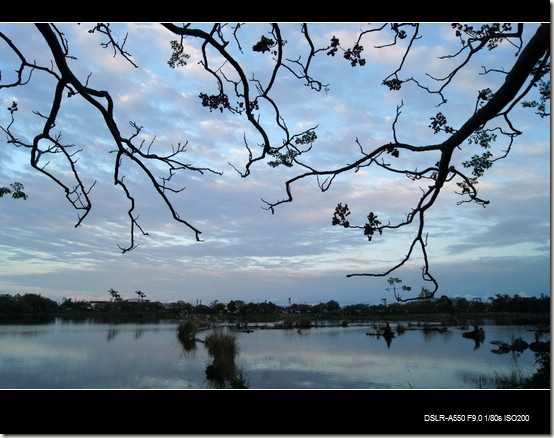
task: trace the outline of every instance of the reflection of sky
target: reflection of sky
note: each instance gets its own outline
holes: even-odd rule
[[[476,351],[473,341],[462,337],[462,329],[451,328],[445,333],[425,333],[421,330],[409,330],[393,339],[389,349],[383,338],[365,335],[375,330],[371,327],[332,327],[298,330],[257,330],[248,334],[236,332],[240,352],[236,361],[238,368],[242,369],[251,388],[268,389],[344,388],[357,389],[438,389],[475,388],[479,375],[509,374],[515,365],[531,370],[535,359],[531,351],[525,351],[518,357],[492,354],[490,341],[496,339],[511,343],[513,337],[521,336],[530,343],[533,334],[526,327],[486,326],[486,340]],[[14,326],[0,326],[0,388],[157,388],[209,388],[204,371],[210,360],[204,344],[198,342],[194,350],[186,351],[177,339],[176,324],[83,324],[34,325],[37,336],[27,336],[31,326],[20,326],[19,336]],[[117,334],[108,339],[111,330]],[[204,338],[205,332],[197,337]]]
[[[491,352],[490,340],[501,339],[510,342],[514,328],[494,326],[487,329],[489,336],[479,349],[474,350],[474,341],[462,337],[462,330],[451,327],[447,333],[426,333],[421,330],[409,330],[393,339],[391,346],[387,348],[384,339],[364,334],[373,330],[367,327],[346,329],[334,328],[302,330],[300,335],[296,330],[283,331],[279,330],[252,333],[238,338],[243,351],[239,358],[248,372],[252,386],[267,388],[277,387],[286,388],[292,383],[293,387],[330,388],[475,388],[473,377],[489,373],[493,370],[509,372],[514,363],[511,355],[496,355]],[[517,362],[523,367],[532,365],[535,356],[528,352]],[[283,375],[296,377],[284,383],[280,379]]]
[[[175,325],[97,324],[55,324],[41,327],[42,335],[31,339],[27,336],[16,335],[13,327],[0,326],[0,388],[154,388],[198,386],[203,377],[203,368],[195,362],[183,359],[183,347],[177,343]],[[9,336],[1,336],[5,329],[13,334]],[[137,330],[141,331],[141,335],[137,338]],[[180,365],[178,361],[183,361],[185,365]]]

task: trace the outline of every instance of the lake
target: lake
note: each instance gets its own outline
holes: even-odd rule
[[[485,340],[478,347],[473,340],[462,337],[464,329],[450,326],[446,332],[424,331],[414,323],[402,333],[397,333],[389,347],[382,336],[370,335],[376,331],[371,325],[327,326],[302,329],[255,329],[248,333],[234,330],[240,351],[235,361],[251,389],[478,389],[481,376],[493,377],[495,373],[508,376],[515,369],[529,376],[535,369],[535,354],[528,349],[520,353],[497,354],[491,351],[497,347],[489,342],[497,339],[509,343],[519,336],[528,342],[534,341],[534,326],[499,325],[489,322],[481,326],[485,331]],[[0,389],[212,389],[205,373],[211,359],[204,344],[196,341],[195,348],[187,351],[177,338],[177,322],[140,323],[107,323],[67,321],[57,319],[51,324],[0,324]],[[200,331],[196,338],[204,338],[210,331]],[[396,329],[396,323],[391,323],[391,328]]]

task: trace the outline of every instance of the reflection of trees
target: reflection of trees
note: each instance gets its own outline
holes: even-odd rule
[[[195,339],[191,339],[184,337],[183,337],[178,334],[178,338],[183,348],[186,352],[189,352],[197,349]]]
[[[196,343],[197,339],[195,338],[198,328],[198,324],[191,319],[187,319],[180,322],[177,328],[177,337],[182,347],[183,347],[184,355],[188,357],[193,357],[197,347]]]
[[[465,338],[471,339],[474,340],[475,345],[474,346],[474,350],[480,348],[481,343],[484,342],[485,338],[485,333],[483,329],[479,327],[475,324],[473,324],[474,329],[473,330],[468,332],[465,332],[461,335]]]
[[[143,333],[144,332],[142,328],[137,328],[136,330],[135,328],[135,332],[134,339],[136,340],[142,337]]]
[[[386,322],[386,324],[383,330],[383,332],[382,334],[386,342],[387,346],[387,348],[391,348],[390,347],[392,340],[395,336],[395,335],[388,322]]]
[[[119,332],[120,331],[114,328],[109,328],[108,331],[107,336],[107,340],[108,342],[112,340]]]
[[[18,334],[22,337],[35,337],[37,336],[42,332],[38,330],[33,330],[31,331],[22,331]]]
[[[182,340],[178,337],[180,343],[183,349],[181,356],[181,357],[185,357],[188,360],[194,358],[197,350],[197,346],[196,342],[193,341],[195,340],[190,341],[186,340],[184,341]]]
[[[441,330],[437,327],[430,326],[424,325],[422,329],[424,340],[427,343],[434,339],[440,334],[441,336],[448,331],[446,330]]]
[[[391,343],[393,338],[395,338],[395,334],[387,321],[385,326],[380,327],[376,324],[373,325],[373,328],[377,331],[373,332],[366,332],[366,336],[375,336],[379,339],[382,336],[385,340],[388,348],[390,348]]]

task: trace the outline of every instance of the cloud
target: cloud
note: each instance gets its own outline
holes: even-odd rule
[[[464,243],[449,246],[449,250],[451,254],[457,254],[474,249],[485,251],[490,250],[496,253],[510,251],[509,247],[513,247],[512,251],[516,253],[523,248],[527,252],[538,247],[541,253],[547,245],[549,232],[550,228],[548,224],[537,224],[532,222],[532,218],[525,216],[521,216],[493,224],[484,230],[471,236],[471,240]]]
[[[350,204],[352,222],[362,226],[371,210],[384,222],[401,220],[411,211],[428,181],[409,181],[371,165],[338,177],[324,194],[314,178],[305,178],[292,185],[294,201],[279,206],[272,215],[262,200],[273,202],[287,197],[284,182],[305,169],[267,166],[267,162],[256,162],[249,177],[243,179],[228,163],[242,169],[248,156],[244,141],[258,154],[261,136],[241,117],[201,107],[198,91],[218,92],[212,77],[197,63],[202,55],[189,38],[184,42],[192,60],[185,67],[170,69],[166,62],[171,53],[165,28],[144,23],[116,24],[120,39],[129,31],[128,49],[141,68],[135,69],[109,49],[100,48],[101,36],[88,34],[89,25],[62,25],[79,63],[82,82],[91,71],[91,85],[107,89],[113,94],[119,127],[126,136],[133,133],[129,120],[145,128],[138,138],[158,153],[169,152],[177,142],[188,143],[184,162],[224,172],[220,175],[187,171],[174,177],[174,185],[185,190],[169,195],[179,216],[201,230],[203,242],[196,242],[193,231],[176,221],[139,169],[126,159],[123,164],[127,182],[137,200],[136,211],[147,236],[137,235],[138,248],[122,256],[116,244],[129,244],[128,202],[121,188],[113,185],[114,145],[99,113],[76,96],[66,99],[57,125],[64,141],[82,149],[77,163],[87,186],[97,182],[90,194],[94,208],[80,227],[74,228],[78,216],[65,199],[63,190],[28,166],[28,151],[4,144],[0,151],[0,183],[20,180],[31,197],[26,201],[0,199],[0,235],[4,268],[0,276],[0,290],[12,293],[35,291],[54,297],[108,298],[107,290],[114,287],[128,297],[142,289],[150,299],[203,301],[237,299],[284,303],[290,296],[297,302],[317,302],[335,299],[342,303],[377,302],[386,294],[386,277],[345,278],[350,273],[378,272],[403,259],[418,224],[367,241],[360,230],[331,226],[331,218],[338,202]],[[549,258],[549,123],[527,112],[518,115],[518,126],[533,128],[517,139],[508,159],[495,163],[478,185],[481,195],[492,202],[486,209],[475,205],[457,205],[456,185],[448,184],[426,219],[432,266],[441,286],[440,293],[481,294],[503,289],[543,293]],[[329,91],[315,92],[291,75],[275,83],[275,99],[292,134],[318,125],[316,142],[307,158],[312,166],[325,169],[354,162],[363,155],[355,139],[367,150],[393,140],[391,124],[399,104],[405,99],[397,134],[400,141],[419,145],[441,141],[429,128],[429,115],[437,113],[436,101],[412,86],[392,94],[379,84],[395,67],[402,53],[394,47],[370,56],[370,45],[386,42],[375,38],[367,47],[368,66],[353,69],[346,60],[320,53],[313,59],[314,77],[330,84]],[[29,86],[2,91],[1,100],[6,107],[16,98],[21,106],[14,126],[18,134],[29,140],[45,121],[30,111],[48,112],[53,84],[35,75]],[[463,120],[475,105],[466,98],[480,85],[463,77],[451,90],[452,121]],[[358,24],[312,25],[314,41],[327,43],[332,34],[353,43]],[[413,68],[438,66],[437,56],[449,48],[426,36]],[[434,164],[438,157],[402,152],[396,162],[418,170]],[[37,33],[26,26],[9,25],[8,29],[27,51],[38,43]],[[421,261],[418,256],[397,274],[419,290],[421,282]],[[248,74],[264,80],[262,69],[273,63],[271,55],[257,53]],[[248,34],[247,26],[240,31],[245,35],[243,59],[249,59],[251,46],[261,36],[262,26]],[[303,61],[308,52],[298,44],[299,28],[282,27],[287,34],[287,48],[299,47]],[[465,145],[455,158],[457,167],[476,150]],[[269,128],[272,143],[278,146],[283,138],[282,130]],[[261,117],[273,123],[276,115],[266,106]],[[223,64],[220,57],[211,58],[215,69]],[[153,166],[157,178],[164,175],[162,167]],[[68,169],[52,160],[64,177]],[[522,272],[533,272],[533,280],[524,280]]]

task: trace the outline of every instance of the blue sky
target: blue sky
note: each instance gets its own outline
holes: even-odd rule
[[[418,199],[419,186],[404,177],[394,178],[372,167],[338,177],[328,191],[322,194],[314,180],[306,179],[294,186],[294,203],[279,206],[273,215],[264,209],[263,199],[274,201],[285,197],[284,182],[300,170],[273,168],[257,162],[248,178],[242,178],[228,163],[241,169],[248,154],[243,146],[245,135],[252,144],[261,141],[242,118],[201,108],[198,92],[215,92],[214,84],[198,64],[198,46],[188,48],[193,60],[185,67],[169,69],[171,35],[159,25],[147,23],[112,24],[120,38],[129,33],[127,48],[140,68],[136,69],[100,46],[100,36],[88,34],[89,24],[60,26],[67,35],[81,81],[89,75],[92,87],[109,90],[116,102],[116,117],[122,131],[131,132],[127,121],[136,121],[160,148],[188,140],[187,162],[221,171],[223,175],[187,173],[179,180],[187,189],[172,198],[179,214],[203,232],[201,243],[187,227],[175,222],[136,168],[126,167],[126,178],[137,197],[141,225],[150,236],[137,236],[138,248],[123,255],[116,245],[128,245],[127,206],[123,192],[113,185],[113,146],[98,113],[77,98],[68,99],[56,124],[66,141],[83,147],[78,164],[87,185],[97,181],[91,193],[93,210],[80,227],[75,228],[76,214],[55,184],[29,167],[27,151],[14,148],[2,136],[0,147],[0,183],[22,182],[29,197],[26,201],[0,198],[0,293],[38,293],[59,301],[64,297],[90,300],[109,299],[108,289],[117,289],[123,298],[134,298],[140,289],[149,300],[223,302],[230,300],[317,303],[333,299],[342,304],[380,303],[382,298],[392,300],[385,277],[345,277],[348,273],[379,272],[395,264],[407,251],[414,229],[389,234],[368,243],[362,234],[330,225],[334,209],[339,202],[350,204],[353,222],[363,223],[370,210],[385,222],[401,220]],[[499,293],[530,295],[550,294],[550,121],[520,108],[513,120],[524,134],[518,138],[507,159],[494,164],[479,184],[480,195],[491,202],[486,208],[473,204],[457,205],[454,185],[447,186],[426,219],[431,269],[440,286],[437,296],[487,297]],[[355,69],[339,57],[316,56],[312,75],[329,85],[329,91],[316,93],[290,76],[276,84],[283,116],[293,131],[317,126],[318,139],[310,156],[310,164],[325,169],[352,162],[360,156],[356,138],[368,149],[392,140],[391,126],[397,105],[404,102],[398,128],[399,140],[414,144],[436,143],[441,139],[427,127],[439,101],[412,86],[393,94],[379,84],[396,67],[402,52],[394,48],[365,52],[367,66]],[[510,68],[515,48],[505,45],[476,59],[447,90],[448,106],[443,108],[455,128],[473,112],[477,90],[498,85],[498,76],[480,74],[483,66]],[[425,82],[425,71],[439,77],[452,64],[438,58],[453,52],[456,42],[449,24],[427,23],[405,69]],[[53,84],[35,75],[27,87],[0,90],[2,109],[18,101],[15,130],[24,138],[41,123],[31,111],[47,111]],[[50,63],[39,34],[31,24],[0,24],[29,59]],[[325,44],[333,34],[351,43],[361,23],[318,23],[311,30],[315,42]],[[416,255],[412,263],[392,274],[417,291],[423,286],[420,274],[421,259]],[[272,63],[269,54],[244,54],[255,75]],[[298,49],[299,24],[282,25],[290,50]],[[244,47],[251,47],[265,28],[254,24],[244,27]],[[0,49],[0,69],[6,82],[14,68],[3,45]],[[468,148],[454,159],[457,166],[475,152]],[[405,157],[407,165],[426,165],[422,157]],[[277,143],[281,134],[270,127],[269,133]],[[9,112],[1,110],[0,121],[5,125]],[[379,35],[370,44],[384,43]]]

